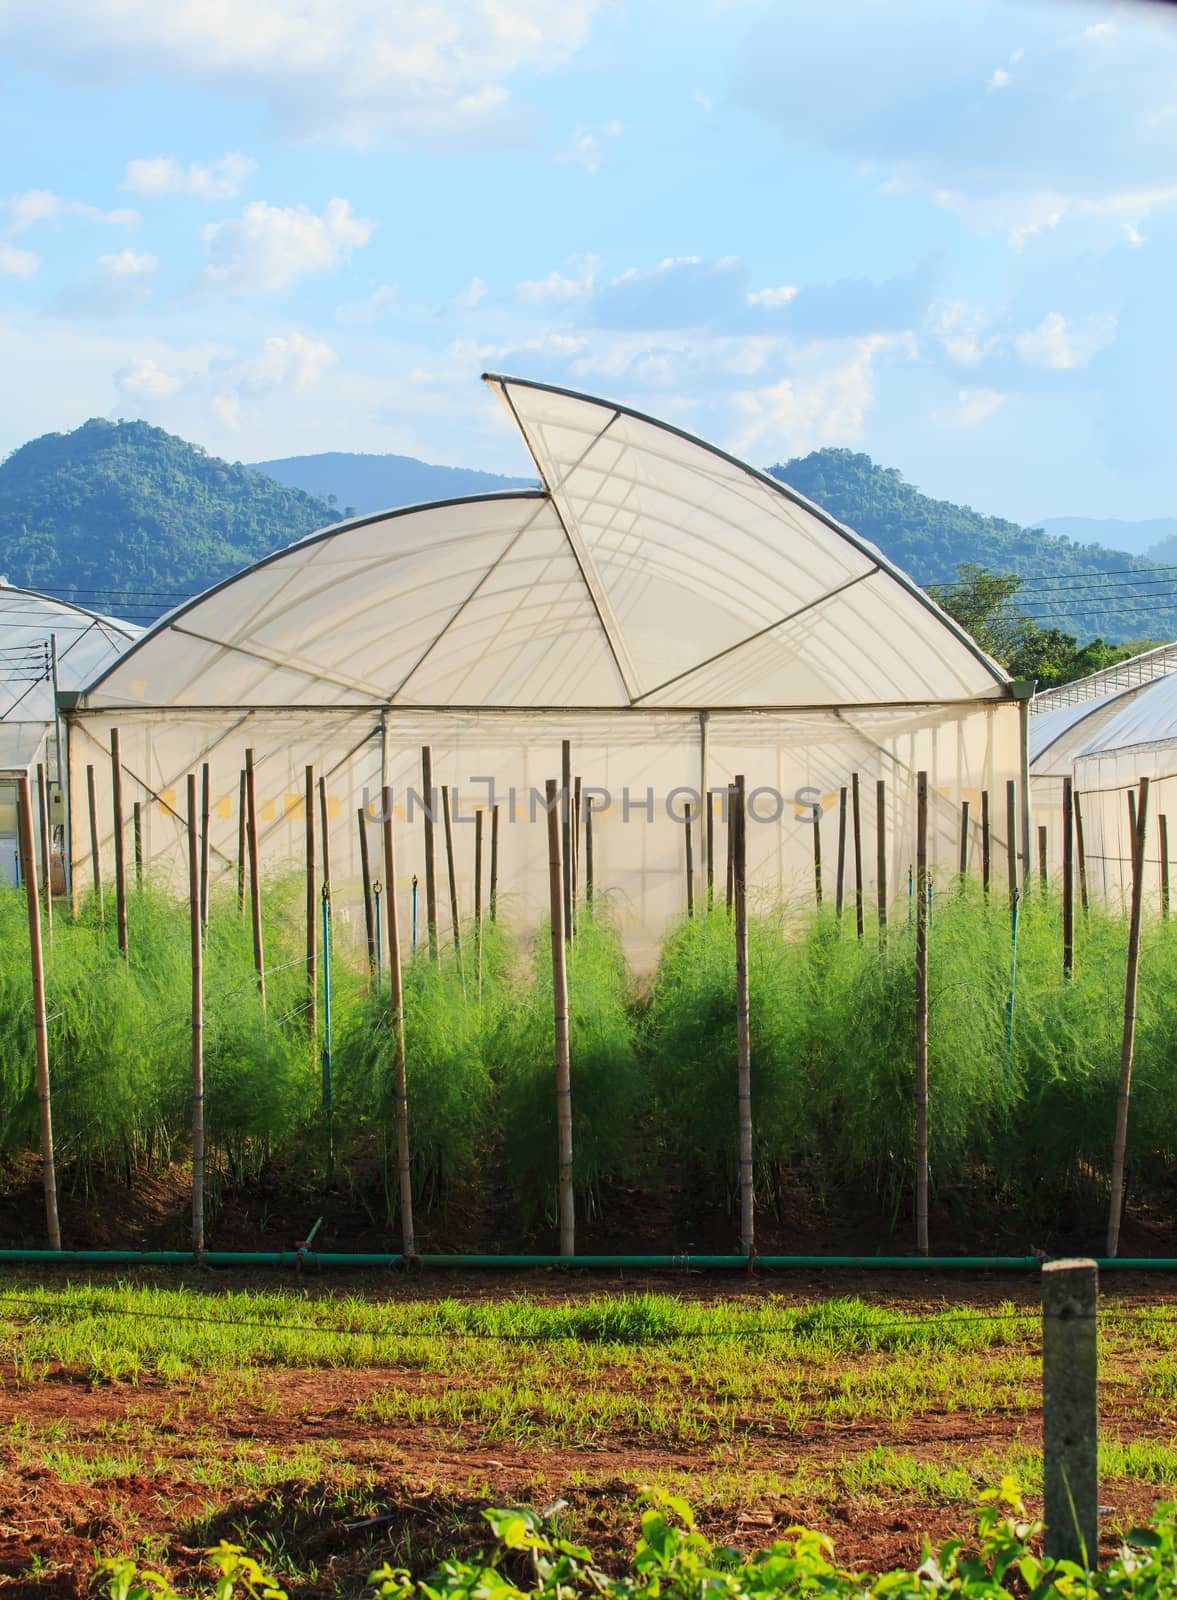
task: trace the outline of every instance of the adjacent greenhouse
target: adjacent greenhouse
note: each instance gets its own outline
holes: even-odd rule
[[[77,697],[68,714],[75,882],[88,883],[87,764],[108,775],[99,788],[99,843],[111,846],[110,735],[119,730],[125,805],[141,804],[145,863],[181,878],[186,775],[210,764],[212,879],[236,874],[242,768],[253,751],[262,860],[270,869],[302,858],[307,767],[323,775],[337,913],[358,919],[361,812],[372,829],[387,784],[398,820],[399,894],[424,874],[422,747],[431,748],[433,786],[445,787],[461,911],[471,902],[476,813],[499,806],[498,885],[504,913],[525,927],[544,914],[548,891],[543,782],[560,774],[564,740],[593,825],[595,884],[639,957],[685,907],[685,814],[712,811],[716,877],[723,873],[722,795],[738,773],[750,791],[749,877],[756,894],[813,898],[816,816],[827,896],[833,896],[842,792],[857,773],[863,894],[873,896],[880,865],[893,893],[905,888],[915,837],[915,773],[925,768],[933,792],[932,859],[947,869],[959,861],[962,800],[976,834],[982,790],[991,791],[995,849],[1005,850],[1006,784],[1023,773],[1026,714],[1003,670],[877,549],[777,481],[690,436],[621,405],[521,380],[488,376],[533,457],[541,487],[407,508],[338,524],[285,548],[167,616]],[[693,829],[695,883],[701,892],[707,868],[707,829]],[[1020,851],[1026,851],[1029,810],[1019,809]]]

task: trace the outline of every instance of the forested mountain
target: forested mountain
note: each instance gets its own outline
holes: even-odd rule
[[[881,548],[890,559],[929,589],[955,583],[958,565],[969,563],[999,574],[1017,574],[1027,581],[1014,600],[1044,624],[1066,630],[1082,639],[1131,640],[1146,636],[1177,638],[1177,605],[1172,584],[1159,582],[1150,560],[1098,545],[1080,544],[923,494],[895,469],[876,465],[869,456],[846,449],[822,449],[768,470]],[[1114,580],[1093,575],[1115,574]]]
[[[312,496],[205,453],[202,449],[146,423],[92,419],[68,434],[48,434],[19,448],[0,465],[0,573],[10,582],[74,599],[84,605],[145,622],[170,607],[176,597],[201,590],[269,552],[337,519],[337,513]]]
[[[1177,516],[1137,520],[1111,518],[1101,519],[1082,516],[1064,516],[1045,519],[1033,524],[1050,534],[1063,536],[1083,544],[1102,544],[1111,548],[1145,556],[1154,561],[1172,561],[1174,556],[1161,550],[1169,551],[1177,541]]]
[[[537,479],[507,477],[478,470],[435,465],[405,455],[340,452],[328,452],[254,463],[251,468],[284,484],[300,488],[342,509],[364,514],[394,507],[474,494],[535,486]]]

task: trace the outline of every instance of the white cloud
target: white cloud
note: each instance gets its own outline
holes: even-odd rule
[[[236,197],[257,166],[256,160],[232,151],[218,160],[203,164],[193,163],[185,167],[173,157],[162,156],[135,159],[128,162],[122,188],[148,197],[189,196],[208,201]]]
[[[956,300],[939,304],[932,309],[928,321],[929,333],[938,341],[949,361],[956,366],[976,366],[991,353],[995,342],[993,338],[985,336],[986,314],[982,309],[965,300]]]
[[[585,41],[599,0],[405,0],[391,6],[367,0],[184,0],[162,5],[156,0],[56,0],[50,27],[42,0],[8,0],[0,10],[0,41],[7,57],[54,71],[73,82],[147,77],[153,83],[192,81],[208,91],[260,100],[279,128],[301,137],[331,137],[362,145],[385,139],[414,145],[482,147],[489,138],[516,139],[525,129],[504,82],[517,73],[550,70],[567,60]]]
[[[932,423],[945,427],[971,427],[979,425],[995,414],[1005,402],[1007,396],[997,391],[986,388],[963,388],[958,390],[954,401],[935,410],[931,416]]]
[[[374,323],[381,320],[400,303],[400,289],[395,285],[381,284],[362,300],[338,306],[336,310],[336,319],[341,323]]]
[[[1102,40],[1106,41],[1116,32],[1115,25],[1107,20],[1091,25],[1084,30],[1082,36],[1084,38],[1098,41]]]
[[[286,336],[274,336],[266,339],[259,354],[243,365],[240,379],[242,387],[251,390],[309,389],[317,384],[327,369],[336,364],[339,357],[331,345],[295,331]]]
[[[322,216],[303,206],[282,209],[258,200],[247,205],[240,218],[206,225],[200,232],[210,259],[201,276],[207,285],[243,294],[267,294],[283,289],[304,275],[318,273],[338,265],[369,240],[375,224],[354,216],[347,201],[333,197]]]
[[[118,315],[138,309],[150,298],[160,263],[153,254],[126,249],[100,256],[93,271],[62,291],[51,304],[50,309],[62,315],[78,317]]]
[[[747,292],[746,299],[748,304],[773,309],[786,305],[793,300],[799,290],[794,286],[780,286]]]
[[[1059,312],[1049,312],[1035,329],[1016,334],[1013,345],[1020,359],[1028,365],[1058,371],[1069,370],[1084,366],[1098,350],[1109,344],[1115,336],[1116,320],[1114,316],[1092,317],[1080,323],[1069,321]]]
[[[990,92],[1000,90],[1009,86],[1012,80],[1009,72],[1003,68],[996,68],[987,81],[986,87]]]
[[[41,264],[41,258],[33,252],[0,241],[0,275],[28,277],[36,273]]]
[[[882,335],[855,341],[844,359],[829,362],[814,352],[809,369],[784,378],[774,384],[736,394],[735,399],[746,421],[738,440],[737,453],[752,458],[764,447],[784,455],[802,454],[828,444],[847,444],[862,439],[866,415],[875,397],[873,365],[877,353],[897,344],[891,337]]]
[[[556,158],[563,163],[580,165],[590,176],[596,176],[600,169],[607,144],[619,138],[623,130],[620,121],[612,120],[596,130],[579,130],[570,147]]]
[[[544,303],[558,305],[565,305],[591,296],[595,288],[595,274],[598,263],[595,258],[584,258],[580,261],[569,264],[581,268],[579,276],[573,277],[554,270],[544,279],[523,281],[516,285],[515,293],[518,300],[525,303]]]
[[[1121,226],[1129,244],[1135,246],[1139,246],[1145,244],[1145,237],[1135,225],[1130,223],[1122,223]]]
[[[119,208],[107,211],[86,202],[68,200],[48,190],[32,190],[11,197],[8,202],[9,223],[8,228],[9,235],[16,235],[38,224],[60,222],[63,218],[74,217],[106,225],[134,226],[142,220],[139,212],[130,208]]]
[[[455,310],[462,311],[472,310],[485,298],[487,291],[487,285],[480,277],[474,276],[466,289],[456,296],[453,304]]]
[[[176,393],[183,385],[184,379],[174,372],[166,371],[154,358],[146,357],[137,360],[115,374],[115,380],[123,392],[132,396],[155,398],[169,396]]]

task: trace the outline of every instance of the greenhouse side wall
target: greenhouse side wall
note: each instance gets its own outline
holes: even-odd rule
[[[500,806],[499,900],[501,916],[525,931],[541,922],[548,905],[548,865],[543,794],[545,778],[560,776],[562,740],[571,741],[571,768],[592,802],[596,899],[614,914],[637,966],[650,965],[660,936],[686,908],[684,810],[714,790],[716,892],[723,894],[726,850],[722,790],[742,774],[749,794],[749,881],[760,904],[814,902],[814,808],[820,813],[825,895],[834,898],[840,789],[859,773],[864,895],[876,897],[876,780],[885,782],[885,852],[890,899],[904,897],[915,850],[915,773],[927,770],[933,799],[930,858],[941,873],[957,870],[962,800],[970,800],[970,864],[979,872],[980,792],[991,791],[995,873],[1005,873],[1005,782],[1019,775],[1019,723],[1016,703],[998,699],[950,705],[793,712],[748,711],[467,712],[388,709],[81,711],[69,715],[71,842],[76,892],[84,895],[92,881],[85,767],[95,765],[103,871],[110,874],[113,859],[110,734],[120,729],[128,842],[132,805],[141,802],[143,856],[151,878],[185,888],[185,777],[208,760],[211,774],[210,870],[213,892],[232,893],[236,883],[240,776],[247,748],[254,750],[261,857],[265,874],[303,870],[305,768],[326,777],[333,896],[340,933],[358,941],[363,935],[357,812],[367,804],[371,859],[378,864],[380,796],[385,783],[393,789],[403,929],[409,938],[411,878],[419,877],[419,924],[424,920],[424,832],[421,748],[431,746],[435,786],[449,788],[461,915],[473,914],[475,811]],[[437,849],[440,928],[450,934],[444,838],[438,803]],[[705,846],[701,828],[695,832],[695,895],[704,890]],[[849,820],[844,892],[853,906],[853,838]]]

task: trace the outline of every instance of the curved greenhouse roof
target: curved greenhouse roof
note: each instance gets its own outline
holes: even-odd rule
[[[83,701],[85,709],[267,707],[686,709],[897,706],[1007,697],[1007,675],[875,547],[783,485],[701,441],[621,405],[527,381],[487,374],[533,456],[543,487],[419,506],[340,523],[291,545],[171,613],[92,684]]]

